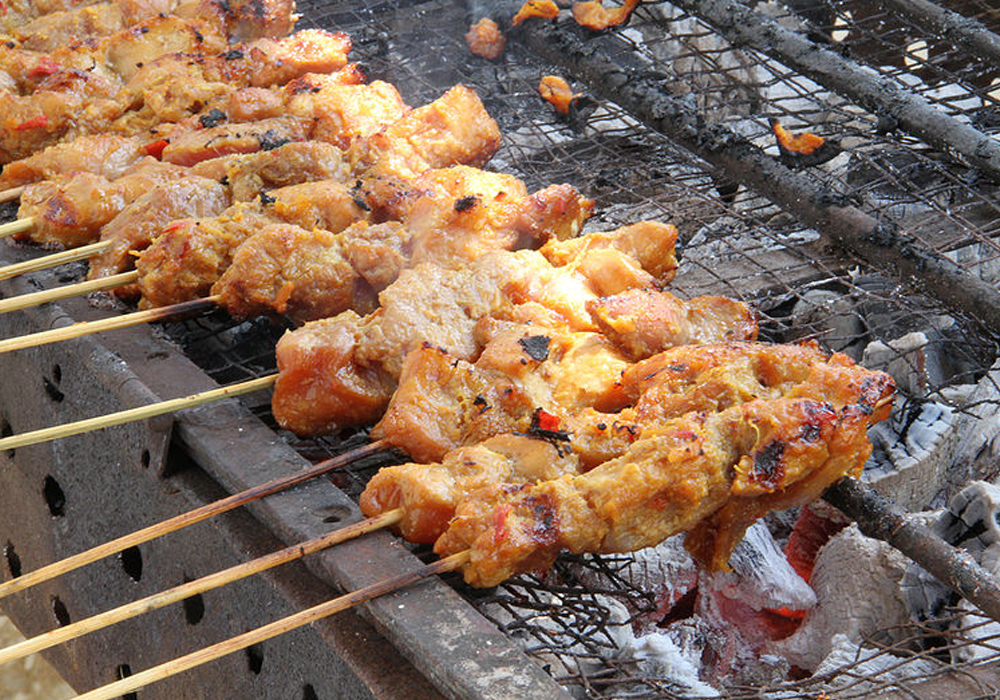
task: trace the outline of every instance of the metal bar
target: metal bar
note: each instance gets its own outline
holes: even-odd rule
[[[978,21],[942,7],[926,0],[881,0],[883,5],[902,14],[926,31],[936,34],[955,46],[966,48],[976,58],[993,62],[995,66],[1000,66],[1000,37]]]
[[[831,90],[851,99],[875,114],[893,117],[902,129],[942,151],[960,155],[970,164],[1000,179],[1000,143],[966,123],[940,111],[928,100],[901,88],[896,82],[873,72],[806,38],[784,28],[775,21],[733,0],[672,0],[672,4],[696,15],[712,25],[736,46],[748,46],[767,54]]]
[[[822,187],[804,175],[787,168],[746,139],[722,125],[706,123],[691,105],[671,95],[664,79],[627,44],[613,35],[592,36],[570,22],[533,23],[522,25],[521,36],[532,50],[585,81],[595,95],[617,103],[651,128],[671,138],[732,178],[759,192],[827,237],[910,287],[918,288],[983,323],[989,329],[1000,334],[1000,292],[944,256],[925,247],[891,221],[880,221],[847,202],[843,197]]]
[[[849,477],[831,486],[824,494],[824,499],[853,519],[865,535],[885,541],[903,553],[943,583],[972,603],[994,620],[1000,620],[1000,583],[995,576],[977,564],[968,553],[953,547],[937,536],[927,527],[917,522],[901,511],[890,501],[865,484]]]

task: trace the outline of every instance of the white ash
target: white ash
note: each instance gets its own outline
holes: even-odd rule
[[[581,582],[589,587],[603,589],[625,587],[650,593],[654,596],[655,608],[652,612],[639,615],[635,621],[640,630],[659,622],[682,597],[698,585],[698,567],[683,545],[684,535],[678,535],[669,538],[657,545],[622,556],[627,557],[627,563],[616,569],[612,577],[590,568],[582,568],[577,572]]]
[[[791,637],[769,644],[769,652],[781,655],[794,665],[813,672],[833,650],[833,640],[836,635],[843,635],[855,644],[879,631],[883,631],[909,623],[910,615],[899,586],[909,561],[888,544],[866,537],[852,524],[836,535],[819,550],[810,584],[817,597],[817,605],[807,613],[800,628]]]
[[[816,605],[817,599],[814,592],[792,567],[778,547],[766,525],[760,520],[751,526],[741,542],[736,546],[729,560],[732,571],[718,573],[703,578],[703,587],[732,599],[740,601],[753,610],[785,608],[795,610],[810,609]]]
[[[954,662],[962,662],[997,657],[1000,624],[987,620],[975,608],[917,565],[910,563],[902,582],[905,599],[914,618],[921,621],[933,621],[944,614],[948,614],[948,621],[940,624],[941,630],[950,630],[966,644],[957,644],[951,651]],[[993,574],[1000,573],[1000,487],[980,481],[970,484],[951,499],[947,507],[930,526],[932,531],[947,542],[965,551],[979,564]],[[956,608],[966,613],[955,617],[948,608]]]
[[[800,332],[809,337],[816,338],[831,350],[844,353],[856,360],[860,359],[864,346],[865,327],[856,310],[856,304],[848,295],[827,289],[813,289],[803,292],[795,303],[789,316],[788,323],[793,332]],[[795,335],[790,340],[798,339]]]
[[[723,216],[699,228],[685,246],[685,257],[682,261],[682,266],[696,259],[700,260],[702,265],[717,265],[720,260],[741,259],[766,252],[782,250],[815,242],[819,239],[819,235],[814,229],[797,229],[787,232],[773,231],[751,226],[736,217]]]
[[[939,333],[918,331],[908,333],[900,337],[884,342],[877,340],[869,344],[865,349],[861,364],[869,368],[885,371],[892,375],[900,389],[911,396],[922,397],[927,396],[940,386],[945,385],[953,374],[951,359],[947,356],[947,342],[932,342],[930,335],[936,340],[944,340]]]
[[[722,696],[718,690],[700,679],[701,656],[704,652],[706,635],[689,628],[680,627],[663,632],[657,632],[629,640],[621,651],[620,660],[635,662],[635,670],[639,675],[652,677],[670,686],[674,695],[681,697],[713,698]]]
[[[941,664],[925,657],[899,657],[879,649],[859,645],[844,634],[836,634],[831,641],[831,650],[816,669],[814,676],[830,676],[826,686],[833,689],[850,685],[852,692],[874,693],[898,682],[912,682],[923,677],[928,677],[941,670]]]

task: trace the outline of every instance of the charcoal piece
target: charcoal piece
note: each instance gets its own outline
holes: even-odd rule
[[[995,655],[995,641],[1000,632],[1000,623],[989,621],[970,604],[961,599],[949,588],[915,564],[910,564],[901,584],[908,607],[915,619],[925,622],[942,631],[942,640],[947,639],[952,645],[957,638],[967,643],[950,647],[952,660],[959,663],[989,658]],[[992,573],[1000,572],[1000,488],[979,480],[970,484],[952,498],[947,507],[931,526],[933,532],[952,545],[965,551],[978,563]],[[957,616],[953,612],[953,607],[961,611]]]

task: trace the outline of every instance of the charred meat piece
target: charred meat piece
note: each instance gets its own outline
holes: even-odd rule
[[[622,456],[581,475],[565,475],[553,480],[513,488],[501,484],[482,489],[460,504],[447,531],[434,546],[441,556],[471,547],[473,556],[463,572],[468,583],[488,587],[518,572],[547,567],[562,548],[577,552],[626,552],[653,545],[678,532],[691,531],[686,544],[702,562],[714,568],[724,568],[731,550],[750,523],[770,510],[808,502],[843,475],[858,473],[872,450],[865,433],[869,425],[887,415],[884,409],[875,413],[856,403],[840,406],[809,398],[784,397],[770,400],[758,399],[709,414],[693,413],[649,429]]]
[[[143,250],[166,225],[181,218],[218,215],[229,205],[228,190],[217,182],[197,177],[189,177],[159,186],[141,196],[127,206],[101,230],[101,240],[112,241],[111,245],[91,259],[88,278],[93,279],[110,276],[132,268],[133,252]],[[134,295],[135,289],[119,289],[115,291],[128,296]]]
[[[28,185],[21,196],[18,218],[32,217],[34,224],[31,229],[18,235],[18,239],[63,247],[73,247],[96,241],[102,227],[113,219],[123,208],[146,192],[162,184],[180,179],[190,174],[186,169],[145,157],[113,181],[96,174],[84,172],[73,175],[66,179],[44,181]]]
[[[573,473],[586,471],[626,453],[634,443],[667,423],[689,415],[716,413],[759,399],[806,398],[830,402],[838,409],[852,403],[869,412],[879,412],[893,392],[889,376],[859,368],[843,355],[828,357],[814,346],[774,346],[751,343],[736,343],[719,346],[683,346],[666,351],[625,371],[633,377],[628,398],[635,405],[609,414],[590,407],[586,396],[575,396],[576,402],[552,402],[558,382],[540,367],[529,382],[524,373],[505,375],[512,363],[490,369],[454,361],[430,346],[411,353],[392,406],[374,432],[419,461],[380,472],[361,501],[367,515],[378,514],[382,503],[395,508],[403,497],[406,507],[421,509],[421,543],[442,533],[457,506],[491,479],[476,471],[486,468],[470,460],[459,464],[454,455],[465,454],[468,446],[508,432],[549,445],[560,455],[573,455]],[[435,470],[433,495],[413,485],[422,468]],[[397,421],[399,405],[412,405],[410,418],[423,417],[383,428],[387,420]],[[429,520],[418,499],[430,497],[435,520]],[[531,480],[510,478],[501,480],[512,491]],[[449,480],[441,472],[450,466],[454,474]],[[574,380],[580,366],[567,373]],[[553,345],[560,335],[550,330]],[[486,346],[483,357],[495,351]]]
[[[94,135],[80,138],[70,143],[56,145],[17,161],[6,164],[0,174],[0,189],[12,188],[41,180],[51,179],[60,175],[78,172],[94,173],[110,180],[120,177],[128,168],[147,155],[146,148],[149,140],[143,137],[128,137],[112,135]]]
[[[343,315],[317,322],[328,326],[349,325],[338,336],[358,338],[360,344],[349,353],[336,354],[335,359],[349,361],[345,366],[328,366],[310,381],[304,373],[296,372],[296,382],[288,382],[280,375],[276,388],[275,414],[280,423],[298,433],[316,433],[351,419],[333,405],[331,413],[314,412],[305,423],[294,422],[307,412],[298,409],[284,414],[285,409],[309,396],[324,391],[338,392],[332,385],[345,381],[354,384],[352,374],[375,372],[384,379],[376,385],[381,392],[400,376],[404,355],[428,342],[452,354],[454,359],[475,360],[482,347],[475,330],[483,317],[523,321],[527,315],[535,322],[578,331],[597,331],[585,307],[588,300],[599,298],[587,274],[594,274],[588,265],[586,253],[563,266],[554,266],[541,252],[524,250],[515,252],[495,252],[484,255],[470,265],[452,269],[426,263],[401,272],[399,279],[379,294],[381,308],[371,316]],[[625,254],[611,249],[596,250],[607,263],[615,252],[619,258],[616,265],[622,287],[655,285],[655,279]],[[297,331],[282,338],[277,347],[279,369],[298,351],[284,352],[297,344]],[[369,402],[385,408],[392,392],[370,397]],[[604,272],[597,278],[605,285],[608,278]]]
[[[578,472],[577,460],[572,453],[559,450],[551,444],[526,436],[502,435],[449,452],[441,463],[428,464],[412,463],[381,469],[370,481],[361,498],[361,509],[367,514],[376,514],[402,507],[404,515],[397,528],[408,541],[425,544],[432,544],[447,527],[462,497],[477,490],[499,483],[530,483],[554,479],[564,474],[573,474]]]

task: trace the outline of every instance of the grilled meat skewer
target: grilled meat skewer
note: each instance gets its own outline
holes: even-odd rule
[[[280,424],[299,434],[315,434],[377,420],[387,407],[398,382],[406,353],[426,343],[445,349],[456,358],[472,361],[482,350],[475,331],[481,318],[530,314],[574,330],[597,331],[585,304],[602,296],[636,288],[654,289],[672,277],[676,264],[672,253],[677,230],[661,224],[646,223],[624,228],[606,237],[604,246],[591,251],[581,244],[587,237],[549,243],[539,251],[495,252],[482,256],[469,265],[454,269],[426,263],[403,271],[397,280],[379,294],[380,310],[363,318],[352,311],[308,324],[280,339],[276,351],[280,375],[275,388],[273,411]],[[566,247],[580,252],[568,261],[562,253]]]
[[[540,362],[530,355],[526,370],[508,375],[506,370],[517,367],[527,351],[502,340],[498,349],[489,342],[476,366],[450,371],[428,370],[434,349],[415,350],[407,360],[410,377],[404,377],[392,401],[412,404],[430,426],[411,421],[381,435],[386,440],[418,461],[384,468],[371,479],[360,501],[366,515],[401,508],[405,514],[400,526],[403,536],[413,542],[432,543],[446,531],[458,505],[481,489],[501,484],[522,485],[585,472],[626,453],[642,436],[690,413],[711,414],[757,399],[806,398],[829,400],[838,412],[848,403],[865,402],[872,406],[892,394],[888,375],[866,371],[841,354],[830,357],[813,344],[789,346],[738,342],[719,345],[686,345],[670,348],[625,370],[625,408],[615,412],[596,411],[584,393],[576,393],[574,402],[553,402],[552,396],[594,369],[578,356],[564,351],[565,333],[548,331],[554,353]],[[423,460],[409,449],[427,444],[446,431],[460,437],[448,451]],[[429,393],[420,398],[406,384],[416,384]],[[393,414],[392,404],[380,426]],[[498,365],[495,356],[510,358]]]
[[[171,54],[144,65],[130,81],[112,97],[96,98],[83,91],[79,93],[39,90],[28,96],[0,94],[0,120],[9,127],[0,134],[0,161],[5,163],[22,158],[68,138],[94,133],[137,133],[160,124],[178,122],[224,101],[238,88],[281,85],[312,71],[336,71],[346,66],[350,42],[346,36],[315,31],[298,34],[281,41],[263,40],[254,45],[234,48],[223,54],[211,56]]]
[[[290,33],[297,19],[292,0],[232,0],[222,3],[203,0],[117,0],[102,2],[60,3],[47,0],[5,0],[6,13],[0,18],[0,31],[7,30],[9,40],[35,51],[50,51],[79,42],[93,42],[130,28],[154,17],[171,14],[184,19],[197,19],[211,23],[223,36],[234,42],[249,41],[261,38],[280,38]]]

